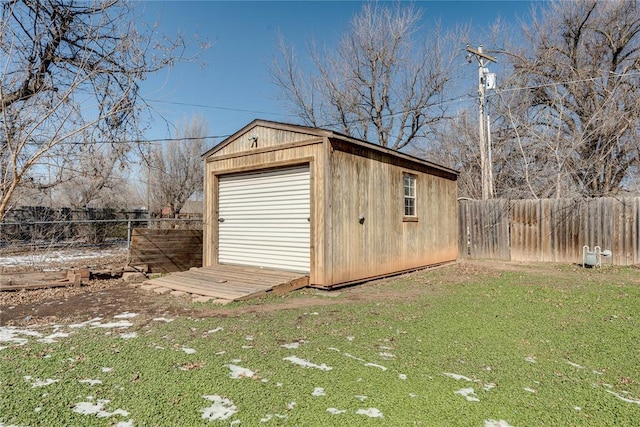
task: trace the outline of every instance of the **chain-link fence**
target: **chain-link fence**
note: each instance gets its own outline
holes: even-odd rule
[[[34,264],[39,260],[49,259],[57,257],[61,260],[87,255],[98,257],[101,253],[110,256],[114,251],[125,254],[130,245],[133,228],[188,229],[202,229],[202,216],[197,214],[184,215],[179,218],[150,217],[145,210],[125,211],[116,211],[105,209],[93,209],[79,210],[30,207],[12,211],[0,225],[0,266],[17,266],[23,261]]]

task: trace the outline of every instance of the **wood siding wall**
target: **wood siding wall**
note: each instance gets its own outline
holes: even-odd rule
[[[510,259],[516,261],[582,263],[582,249],[585,244],[592,249],[596,245],[612,251],[611,263],[618,265],[632,265],[640,263],[640,198],[601,198],[588,200],[552,199],[508,201],[504,200],[480,201],[459,201],[459,257],[472,258]]]
[[[202,259],[203,235],[201,230],[161,229],[133,229],[129,265],[147,264],[151,273],[167,273],[188,270],[192,267],[202,267]]]
[[[221,156],[238,153],[249,152],[253,150],[279,146],[284,144],[302,141],[315,137],[312,135],[284,130],[268,128],[268,127],[259,126],[240,135],[233,141],[217,152],[215,156]],[[255,141],[251,138],[257,138]]]
[[[453,260],[457,258],[456,181],[439,177],[404,167],[396,160],[376,152],[364,152],[350,153],[332,149],[330,160],[331,185],[330,192],[331,237],[327,241],[333,246],[326,249],[330,255],[330,277],[326,282],[331,285],[359,280]],[[417,221],[404,221],[404,198],[403,173],[410,173],[416,176],[416,187]]]
[[[310,283],[321,283],[322,279],[315,274],[322,269],[315,268],[316,264],[322,267],[324,253],[316,250],[318,243],[318,235],[322,236],[324,232],[324,203],[322,203],[324,196],[324,174],[315,173],[316,168],[323,168],[324,150],[321,137],[298,144],[287,144],[283,146],[276,146],[266,151],[262,150],[245,152],[234,155],[223,155],[218,153],[207,159],[204,197],[205,201],[205,210],[203,226],[204,232],[204,266],[211,266],[218,263],[218,248],[217,244],[218,222],[218,179],[220,175],[307,164],[310,166],[311,230],[311,249],[310,254],[311,272]]]

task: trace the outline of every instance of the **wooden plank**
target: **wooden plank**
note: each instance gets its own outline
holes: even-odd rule
[[[265,295],[270,292],[280,295],[307,286],[309,282],[309,277],[289,272],[252,268],[224,266],[215,266],[208,268],[196,268],[146,281],[145,283],[165,287],[172,289],[229,300],[242,300]]]
[[[237,276],[223,275],[219,274],[213,275],[205,275],[201,273],[191,272],[184,272],[174,275],[174,276],[182,278],[189,278],[199,280],[208,280],[216,284],[226,285],[229,284],[241,284],[248,291],[267,289],[271,287],[275,284],[282,282],[278,281],[275,283],[265,283],[259,280],[252,278]]]
[[[261,284],[254,284],[246,281],[239,278],[233,279],[225,279],[218,275],[212,276],[199,275],[193,273],[183,272],[171,275],[172,280],[179,280],[188,283],[195,281],[204,283],[208,286],[216,288],[232,288],[235,290],[243,292],[251,292],[271,287]]]
[[[224,299],[235,299],[243,296],[248,293],[245,291],[237,291],[232,286],[218,287],[209,282],[198,281],[194,280],[177,280],[174,278],[164,277],[155,279],[145,282],[146,283],[166,287],[171,289],[184,291],[209,296],[215,296]]]
[[[184,285],[179,283],[154,282],[159,279],[153,279],[152,281],[144,282],[148,284],[153,284],[164,287],[174,290],[201,295],[213,297],[218,299],[235,300],[238,296],[233,294],[229,294],[214,290],[203,288],[196,288],[192,286],[188,285]]]
[[[305,287],[309,285],[309,276],[304,276],[294,280],[274,286],[271,291],[274,295],[282,295],[292,291],[300,289]]]
[[[204,289],[236,295],[244,295],[244,294],[262,290],[264,288],[247,286],[240,282],[230,282],[218,283],[212,280],[203,280],[172,275],[170,276],[163,277],[156,279],[167,284],[173,283],[192,286],[193,288]]]
[[[73,283],[66,281],[64,282],[54,282],[40,283],[22,284],[10,285],[4,284],[0,284],[0,292],[7,291],[33,290],[63,287],[67,287],[73,285]]]

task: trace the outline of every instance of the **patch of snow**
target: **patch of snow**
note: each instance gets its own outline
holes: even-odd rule
[[[137,336],[138,336],[136,332],[133,332],[129,333],[124,333],[120,334],[120,337],[123,339],[128,339],[137,338]]]
[[[182,347],[181,350],[187,354],[195,354],[196,352],[196,350],[192,348]]]
[[[417,394],[413,393],[409,393],[409,397],[413,398],[417,397]]]
[[[34,331],[25,329],[21,329],[14,327],[11,326],[7,327],[0,327],[0,342],[8,342],[13,343],[19,345],[23,345],[28,342],[28,338],[21,338],[18,336],[37,337],[42,337],[41,333]]]
[[[112,316],[116,319],[127,319],[136,317],[140,314],[137,313],[125,312],[122,313],[117,315]]]
[[[215,329],[209,330],[205,332],[205,333],[209,334],[219,332],[224,330],[224,328],[220,327],[216,327]]]
[[[327,408],[327,412],[328,412],[333,415],[337,415],[346,413],[347,412],[346,410],[342,410],[335,408]]]
[[[370,408],[366,409],[357,409],[356,414],[360,415],[364,415],[368,416],[372,418],[382,418],[384,417],[381,411],[376,408]]]
[[[53,343],[57,342],[55,338],[65,338],[70,336],[70,333],[57,332],[55,333],[54,333],[39,339],[37,339],[38,342],[49,343]]]
[[[363,359],[352,355],[348,353],[344,353],[344,356],[361,362],[366,363],[366,360]]]
[[[345,338],[349,341],[352,341],[356,338],[353,336],[348,336]]]
[[[489,391],[498,386],[494,383],[488,383],[483,385],[483,391]]]
[[[255,347],[251,345],[250,345],[244,345],[240,347],[243,349],[251,349]]]
[[[391,353],[386,352],[383,352],[379,353],[379,355],[384,358],[395,358],[395,355]]]
[[[221,351],[214,353],[214,355],[222,355],[226,353],[226,351]]]
[[[289,356],[282,359],[285,360],[290,361],[291,363],[299,365],[305,367],[319,369],[324,371],[328,371],[333,369],[332,367],[328,366],[325,364],[318,365],[310,362],[304,359],[299,358],[295,356]]]
[[[204,395],[203,398],[213,402],[213,404],[209,407],[201,409],[203,419],[210,420],[226,420],[238,412],[237,408],[231,400],[217,395]]]
[[[299,348],[300,344],[304,343],[305,342],[304,340],[296,342],[290,343],[289,343],[281,345],[281,347],[288,349],[295,349]]]
[[[231,371],[229,375],[230,377],[235,379],[244,378],[252,378],[255,376],[255,372],[254,372],[249,369],[238,366],[237,365],[229,364],[230,365],[226,365],[230,370]]]
[[[293,410],[296,404],[296,402],[294,401],[290,402],[288,402],[286,406],[287,410]]]
[[[628,398],[620,394],[609,390],[604,390],[607,392],[613,395],[619,399],[625,402],[630,403],[636,404],[640,405],[640,399]]]
[[[111,401],[110,400],[104,399],[100,399],[94,404],[90,402],[80,402],[75,405],[72,410],[77,413],[84,415],[94,415],[99,418],[107,418],[115,415],[128,416],[129,412],[121,409],[117,409],[112,412],[105,411],[104,406]]]
[[[463,375],[452,373],[445,372],[444,375],[455,380],[462,380],[470,382],[477,382],[470,378]]]
[[[398,375],[398,378],[401,380],[405,380],[407,379],[407,375],[406,374],[402,374],[402,373]]]
[[[574,410],[579,411],[581,411],[582,408],[578,406],[574,406]]]
[[[456,391],[453,393],[459,395],[464,396],[467,401],[474,402],[478,402],[480,401],[476,394],[474,389],[472,387],[468,388],[464,388]]]
[[[507,421],[503,420],[497,420],[489,419],[484,421],[484,427],[513,427]]]
[[[131,419],[127,421],[121,421],[114,425],[114,427],[132,427],[134,426],[133,419]]]
[[[79,323],[73,324],[68,325],[69,328],[74,329],[81,328],[94,323],[97,323],[103,319],[101,317],[97,317],[87,321]]]
[[[174,319],[170,319],[163,317],[152,318],[153,321],[160,321],[168,323],[174,321]]]
[[[583,369],[584,367],[576,363],[572,362],[568,360],[567,361],[567,362],[569,365],[574,367],[578,369]]]
[[[355,395],[354,397],[360,401],[363,402],[367,399],[367,396],[361,395]]]
[[[247,336],[246,335],[245,340],[249,341],[253,341],[254,340],[254,336]]]
[[[130,321],[121,320],[121,321],[105,323],[104,324],[99,322],[92,322],[90,325],[95,328],[127,328],[133,326],[133,323],[129,322]]]
[[[389,369],[384,366],[378,364],[372,363],[365,363],[364,366],[370,367],[374,367],[379,369],[383,371],[387,371],[385,370]]]
[[[314,396],[326,396],[325,389],[321,387],[316,387],[311,394]]]
[[[83,380],[78,380],[79,383],[83,383],[88,384],[92,386],[95,385],[102,384],[102,381],[98,379],[81,379]]]
[[[72,261],[80,260],[90,258],[96,258],[105,256],[118,255],[126,251],[126,247],[119,249],[103,249],[99,252],[91,251],[74,250],[70,249],[52,250],[45,253],[37,253],[25,255],[5,257],[0,257],[0,266],[40,265],[47,263],[68,263]]]
[[[537,393],[537,390],[534,389],[529,387],[525,387],[524,390],[524,391],[532,393]]]
[[[524,360],[527,362],[535,364],[536,362],[537,364],[537,361],[535,357],[531,356],[527,356]]]
[[[35,388],[47,386],[55,383],[60,381],[57,379],[47,379],[43,380],[39,379],[36,378],[31,384],[32,384],[32,388]],[[24,376],[25,381],[31,381],[33,378],[30,376]]]
[[[591,372],[595,375],[602,375],[605,373],[600,371],[594,370]]]

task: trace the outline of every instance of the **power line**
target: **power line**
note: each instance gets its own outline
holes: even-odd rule
[[[175,105],[195,107],[228,111],[241,112],[246,113],[259,114],[272,115],[285,116],[298,117],[294,114],[290,113],[285,113],[268,111],[264,111],[244,109],[227,107],[214,106],[202,104],[191,103],[172,101],[167,101],[151,99],[146,100],[152,102],[168,104]]]
[[[112,141],[62,141],[53,145],[68,145],[103,144],[139,144],[158,143],[176,141],[195,141],[205,139],[225,139],[233,134],[225,134],[223,135],[211,135],[200,137],[188,137],[122,140]],[[156,100],[151,99],[147,101],[170,104],[241,112],[257,114],[264,114],[294,117],[299,117],[298,115],[290,113],[282,113],[268,112],[256,110],[231,108],[192,103]],[[601,80],[604,77],[600,76],[581,79],[553,82],[543,84],[502,89],[495,89],[496,95],[502,93],[548,87],[557,86]],[[443,107],[447,105],[468,100],[475,99],[475,96],[469,95],[463,95],[432,104],[429,108]],[[404,114],[418,111],[420,109],[411,109],[392,113],[384,114],[381,118],[388,118]],[[633,72],[623,73],[609,73],[613,76],[619,77],[640,76],[640,72]],[[342,122],[328,122],[319,126],[329,128],[343,124]],[[359,119],[344,121],[344,124],[358,123]],[[28,145],[41,145],[35,142]]]
[[[80,145],[103,144],[141,144],[156,143],[178,141],[196,141],[210,139],[228,138],[231,134],[225,135],[213,135],[198,137],[187,137],[167,138],[145,139],[119,140],[109,141],[110,140],[86,141],[61,141],[52,145]],[[41,145],[35,142],[34,142],[28,145]]]

